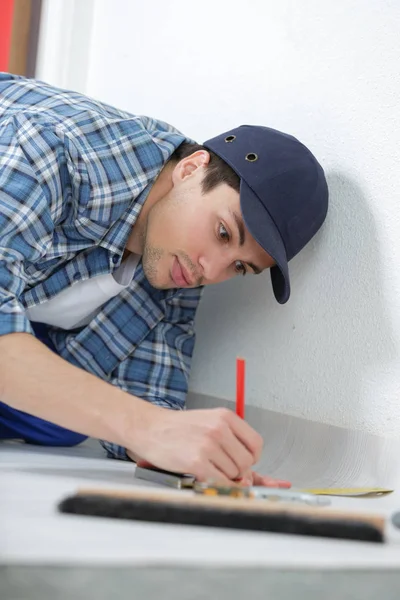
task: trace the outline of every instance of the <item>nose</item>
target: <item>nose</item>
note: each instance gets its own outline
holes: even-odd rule
[[[210,252],[200,257],[198,261],[201,267],[204,280],[211,283],[220,281],[228,277],[228,269],[234,259],[226,252],[220,250],[218,251]]]

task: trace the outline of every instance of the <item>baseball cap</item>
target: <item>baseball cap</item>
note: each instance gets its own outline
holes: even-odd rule
[[[290,283],[288,262],[312,239],[324,222],[328,208],[328,189],[323,169],[309,149],[293,136],[267,127],[248,125],[243,125],[204,142],[203,146],[222,158],[240,177],[240,204],[244,222],[251,235],[266,252],[274,259],[275,264],[271,269],[271,277],[274,293],[278,303],[285,304],[290,296]]]

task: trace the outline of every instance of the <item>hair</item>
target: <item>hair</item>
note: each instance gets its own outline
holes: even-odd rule
[[[207,151],[210,155],[210,160],[206,167],[206,172],[202,182],[202,192],[205,193],[209,192],[221,184],[227,184],[239,193],[240,189],[240,178],[232,168],[220,157],[210,150],[199,144],[184,141],[174,152],[171,157],[171,160],[178,162],[183,159],[198,151]]]

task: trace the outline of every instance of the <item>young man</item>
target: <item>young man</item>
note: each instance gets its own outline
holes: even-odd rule
[[[73,445],[90,436],[100,439],[111,457],[144,459],[163,469],[192,473],[199,479],[215,478],[225,481],[241,477],[259,484],[272,482],[252,474],[251,467],[260,458],[262,437],[232,412],[224,409],[192,411],[168,410],[184,408],[194,339],[194,319],[203,286],[241,275],[249,276],[270,269],[274,293],[279,303],[286,303],[290,293],[288,263],[318,231],[327,213],[328,193],[323,170],[309,150],[292,137],[265,127],[242,126],[198,145],[164,122],[130,115],[76,93],[63,91],[37,81],[0,73],[0,438],[19,438],[35,444]]]

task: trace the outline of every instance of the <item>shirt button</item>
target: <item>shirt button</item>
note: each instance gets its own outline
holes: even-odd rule
[[[115,264],[117,263],[119,259],[119,255],[118,254],[114,254],[112,258],[112,262]]]

